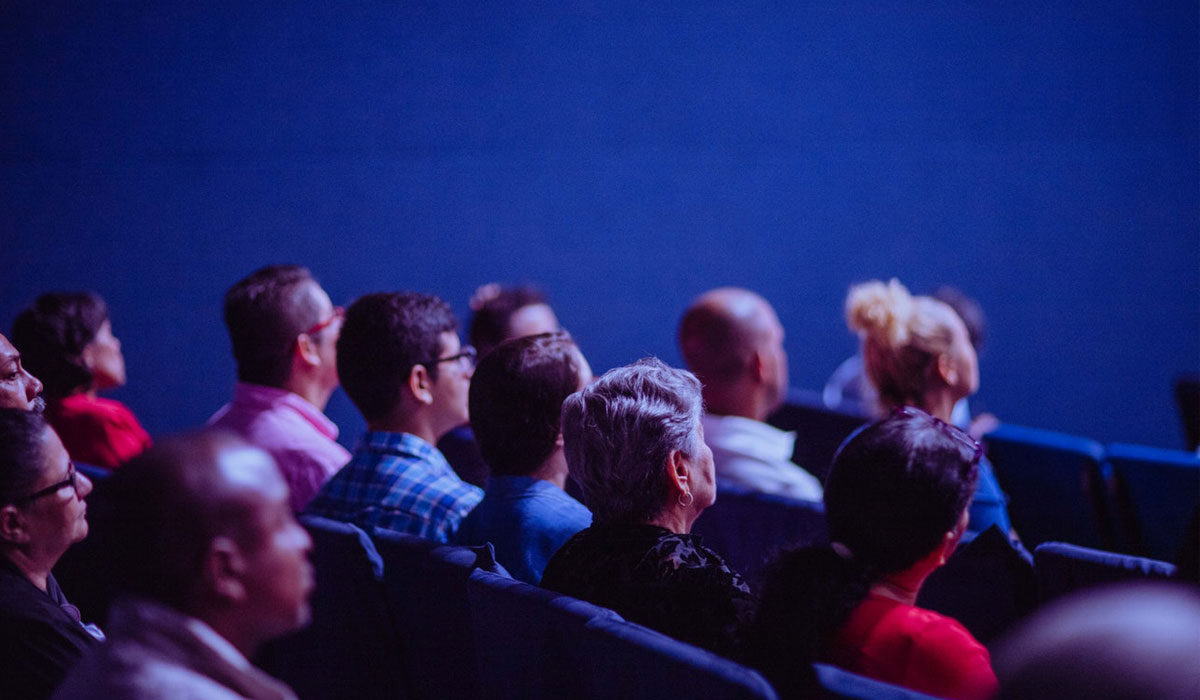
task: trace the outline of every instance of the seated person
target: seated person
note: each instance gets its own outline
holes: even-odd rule
[[[820,501],[822,490],[819,480],[791,461],[797,436],[766,424],[766,417],[783,403],[788,387],[788,364],[783,345],[784,331],[771,305],[759,295],[744,289],[719,288],[699,296],[686,311],[679,327],[679,344],[686,363],[703,384],[703,397],[707,412],[703,419],[705,439],[712,451],[718,479],[741,488],[811,501]]]
[[[568,473],[560,424],[561,403],[569,395],[582,389],[592,378],[591,369],[568,334],[559,332],[520,338],[503,343],[483,357],[472,378],[469,394],[469,410],[476,439],[492,474],[483,499],[466,518],[456,540],[461,544],[478,545],[491,541],[495,548],[497,560],[516,578],[537,586],[549,558],[572,536],[592,523],[591,511],[563,491]]]
[[[746,658],[769,678],[782,698],[809,697],[816,686],[812,662],[828,662],[852,672],[936,696],[954,698],[989,698],[997,691],[988,651],[954,620],[914,605],[924,580],[949,557],[967,528],[969,500],[976,486],[981,448],[965,433],[909,406],[853,435],[840,449],[825,485],[825,505],[830,544],[786,553],[768,578],[755,622],[749,630]]]
[[[690,372],[671,368],[652,357],[611,371],[565,400],[562,412],[562,426],[567,462],[595,516],[593,525],[572,537],[548,562],[541,586],[615,610],[626,619],[727,656],[735,651],[741,627],[751,614],[756,601],[742,577],[690,532],[694,520],[716,500],[716,484],[711,452],[704,442],[700,383]]]
[[[238,379],[231,401],[209,418],[210,427],[231,431],[272,455],[288,484],[293,510],[302,511],[321,486],[350,459],[350,453],[337,442],[338,428],[323,412],[337,384],[336,347],[342,315],[307,269],[287,264],[261,268],[237,283],[227,292],[224,302],[224,319],[230,335]]]
[[[290,700],[296,698],[287,686],[252,666],[248,660],[263,643],[302,627],[309,618],[308,598],[313,588],[313,570],[308,558],[312,543],[308,533],[294,519],[285,483],[271,457],[232,434],[212,431],[163,441],[123,468],[105,485],[114,509],[103,525],[114,566],[118,595],[109,612],[110,641],[88,653],[72,670],[54,697],[64,700],[99,698],[146,700],[178,698]]]
[[[51,570],[67,549],[88,535],[85,498],[93,488],[86,476],[76,471],[56,433],[39,414],[4,407],[0,411],[0,675],[4,697],[47,698],[85,651],[104,640],[97,627],[82,624],[78,610],[68,603]]]
[[[440,436],[468,420],[468,392],[475,359],[473,347],[461,347],[450,306],[435,296],[412,293],[376,293],[361,297],[347,309],[337,348],[338,370],[344,390],[365,418],[368,428],[350,462],[325,484],[307,508],[307,513],[358,525],[367,530],[378,528],[412,534],[448,543],[468,513],[483,498],[482,490],[459,479],[435,444]]]
[[[0,408],[13,408],[42,414],[45,409],[45,401],[41,395],[44,388],[42,383],[23,366],[21,354],[17,350],[4,336],[0,334]]]
[[[478,288],[470,300],[471,315],[467,339],[481,357],[503,342],[511,339],[556,331],[560,329],[557,318],[541,292],[533,286],[504,287],[495,283],[489,283]],[[463,480],[482,488],[488,484],[489,466],[481,454],[470,425],[464,424],[455,428],[440,439],[437,446]]]
[[[44,382],[47,401],[46,416],[55,429],[73,460],[112,470],[150,446],[150,438],[131,411],[119,401],[97,397],[97,393],[125,385],[126,370],[120,342],[113,334],[107,306],[102,298],[90,292],[44,294],[18,315],[13,326],[13,342],[21,350],[23,362]]]
[[[887,411],[906,405],[916,407],[947,423],[951,423],[954,406],[959,400],[975,393],[980,385],[977,357],[962,319],[949,305],[930,297],[913,297],[896,279],[887,283],[872,281],[852,287],[846,301],[846,314],[849,327],[860,334],[866,373],[878,393],[880,403]],[[973,535],[995,524],[1004,533],[1012,532],[1005,497],[987,460],[980,462],[978,486],[971,502],[970,527]]]

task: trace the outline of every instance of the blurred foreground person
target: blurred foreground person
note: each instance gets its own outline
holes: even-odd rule
[[[997,687],[987,650],[957,621],[914,605],[925,579],[948,559],[967,528],[969,502],[978,476],[979,445],[958,429],[913,408],[905,408],[853,435],[838,452],[826,483],[825,504],[830,544],[785,553],[765,584],[761,606],[749,636],[746,657],[770,679],[782,698],[810,697],[816,687],[812,662],[828,662],[855,673],[943,698],[991,698]]]
[[[264,643],[301,627],[309,618],[308,598],[313,584],[309,535],[293,518],[286,485],[270,455],[230,434],[212,432],[166,440],[127,465],[106,485],[114,516],[103,530],[111,538],[118,595],[108,616],[109,642],[90,652],[73,670],[55,697],[67,699],[104,698],[123,700],[175,699],[180,698],[282,700],[295,697],[288,687],[252,666],[247,659]]]
[[[705,444],[701,421],[702,407],[699,381],[688,371],[671,368],[655,358],[612,370],[564,401],[562,412],[562,426],[567,462],[594,514],[594,524],[568,540],[547,565],[541,584],[545,588],[563,593],[615,610],[624,617],[684,641],[728,656],[736,649],[741,626],[752,613],[755,600],[741,576],[690,532],[693,522],[717,497],[711,450]]]
[[[18,315],[13,325],[13,342],[21,351],[25,364],[44,384],[47,401],[46,415],[74,461],[113,470],[150,446],[150,438],[132,412],[121,402],[99,397],[98,393],[122,386],[126,383],[126,368],[120,342],[113,333],[107,306],[102,298],[91,292],[46,293]]]
[[[85,651],[104,639],[96,627],[81,623],[79,610],[69,604],[50,571],[66,550],[88,534],[85,498],[93,488],[86,476],[76,471],[58,437],[42,417],[29,411],[0,408],[0,694],[7,698],[47,698]]]

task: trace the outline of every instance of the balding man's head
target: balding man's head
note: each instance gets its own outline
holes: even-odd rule
[[[768,403],[772,407],[780,401],[787,386],[787,362],[782,346],[783,330],[771,305],[759,295],[742,288],[719,288],[704,293],[689,306],[680,323],[679,342],[682,355],[689,368],[705,384],[707,401],[711,404],[723,390],[748,381],[762,386]]]

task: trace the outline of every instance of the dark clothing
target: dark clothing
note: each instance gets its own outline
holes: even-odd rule
[[[716,553],[703,546],[698,535],[679,535],[657,526],[633,524],[592,525],[571,538],[548,563],[541,583],[542,587],[613,609],[628,620],[649,627],[681,640],[729,657],[735,653],[742,625],[752,617],[757,601],[740,575],[730,569]]]
[[[56,581],[50,575],[46,593],[41,590],[4,556],[0,556],[0,695],[13,700],[47,698],[62,681],[70,668],[88,649],[100,643],[86,631],[65,599]]]

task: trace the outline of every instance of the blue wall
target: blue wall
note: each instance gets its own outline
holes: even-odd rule
[[[338,302],[378,288],[409,288],[440,293],[462,313],[471,290],[482,281],[540,280],[598,370],[653,353],[677,363],[673,326],[690,297],[713,285],[752,286],[774,302],[787,329],[793,384],[817,388],[854,346],[839,311],[848,284],[875,276],[897,276],[920,292],[952,281],[983,301],[993,323],[980,398],[1003,419],[1096,437],[1176,446],[1182,440],[1169,392],[1175,373],[1200,368],[1200,196],[1197,11],[1194,2],[893,3],[554,2],[550,3],[323,3],[5,3],[0,27],[0,231],[6,263],[0,279],[0,327],[41,290],[92,287],[110,300],[132,383],[118,392],[156,433],[202,422],[230,392],[233,369],[219,312],[222,293],[237,278],[267,261],[309,264]],[[361,424],[340,392],[329,409],[352,439]]]

